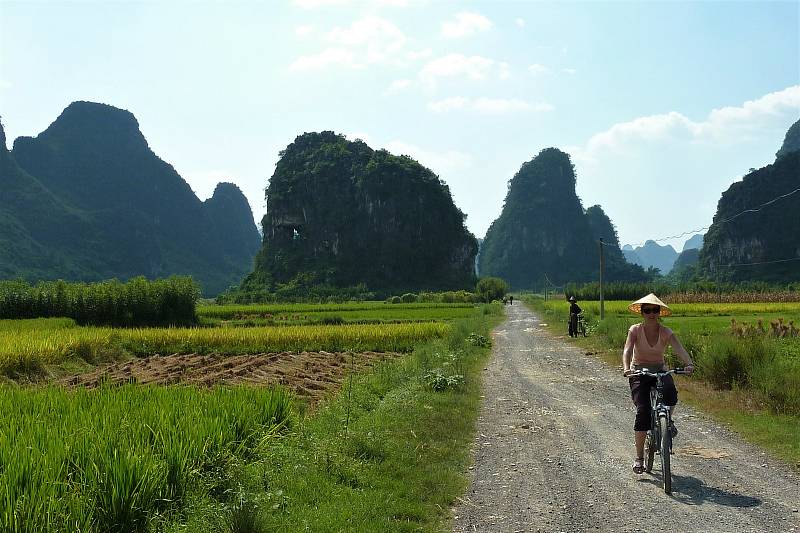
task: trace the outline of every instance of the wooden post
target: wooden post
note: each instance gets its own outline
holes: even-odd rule
[[[604,257],[604,250],[603,252],[604,243],[601,237],[599,241],[600,263],[599,275],[600,293],[600,319],[603,320],[604,318],[604,306],[603,283]]]

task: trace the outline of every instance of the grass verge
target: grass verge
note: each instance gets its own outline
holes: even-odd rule
[[[766,367],[762,361],[755,361],[747,371],[748,375],[764,378],[756,384],[744,381],[723,383],[724,387],[717,387],[700,376],[714,374],[714,368],[720,366],[719,360],[725,353],[720,350],[730,343],[747,349],[747,343],[726,338],[724,329],[729,321],[697,320],[691,318],[671,317],[664,324],[673,329],[699,365],[697,377],[676,379],[682,401],[703,411],[739,434],[747,441],[760,446],[800,470],[800,416],[793,411],[799,389],[792,381],[796,375],[794,368],[796,364],[795,341],[788,338],[779,357],[774,355],[775,345],[766,346],[773,354],[769,362],[775,366]],[[588,338],[566,339],[610,364],[621,367],[621,355],[629,325],[637,321],[634,316],[618,315],[613,311],[602,321],[592,323],[592,306],[595,302],[580,305],[589,309],[591,334]],[[567,305],[561,302],[557,310],[553,304],[534,297],[524,296],[522,301],[538,312],[551,331],[561,334],[566,333]],[[745,350],[754,360],[758,350]],[[761,312],[761,306],[753,306],[753,312]],[[711,313],[719,311],[715,307],[704,311]],[[771,340],[765,339],[757,343],[771,344]],[[796,314],[797,305],[788,309]],[[612,310],[620,306],[611,301]],[[780,370],[785,367],[791,367],[789,372]],[[735,310],[741,313],[743,305]]]
[[[297,424],[295,433],[277,440],[255,461],[243,468],[237,481],[236,508],[223,508],[211,499],[200,500],[182,524],[168,531],[180,532],[233,531],[304,531],[327,532],[356,531],[392,532],[415,531],[446,531],[449,524],[451,503],[464,492],[471,443],[480,402],[480,373],[490,352],[485,340],[502,315],[501,305],[490,305],[477,317],[455,321],[448,336],[418,345],[409,356],[379,365],[372,373],[353,376],[337,396]]]

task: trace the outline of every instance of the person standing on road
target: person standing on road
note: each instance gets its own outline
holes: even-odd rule
[[[643,321],[630,327],[623,352],[623,376],[637,370],[644,370],[655,372],[666,370],[664,355],[667,345],[671,345],[674,351],[684,364],[686,373],[692,373],[693,363],[691,357],[671,330],[659,323],[659,317],[669,316],[672,310],[652,293],[628,305],[629,310],[643,317]],[[644,446],[647,432],[651,426],[650,389],[656,385],[656,378],[647,376],[631,376],[629,380],[632,400],[636,407],[636,414],[634,426],[636,454],[633,469],[636,474],[641,474],[644,468],[643,463]],[[671,375],[666,375],[662,381],[664,388],[664,402],[673,412],[677,401],[677,392]],[[670,429],[674,437],[678,433],[673,424]]]
[[[569,319],[569,335],[572,337],[577,337],[578,316],[583,310],[577,305],[575,296],[570,296],[568,301],[570,302]]]
[[[513,295],[509,295],[509,305],[513,305]]]

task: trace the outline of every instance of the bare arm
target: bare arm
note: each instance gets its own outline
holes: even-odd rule
[[[676,354],[684,363],[689,371],[693,367],[693,363],[692,358],[677,338],[677,336],[673,334],[670,339],[670,343],[673,349]]]
[[[635,335],[632,330],[629,329],[622,357],[623,361],[623,374],[627,373],[630,369],[633,354],[633,350],[635,341]]]

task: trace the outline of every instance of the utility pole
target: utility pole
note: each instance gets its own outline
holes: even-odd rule
[[[603,284],[604,256],[604,252],[603,249],[604,245],[603,238],[600,238],[599,243],[599,249],[600,265],[599,274],[600,296],[600,319],[603,320],[604,318],[604,307]]]

